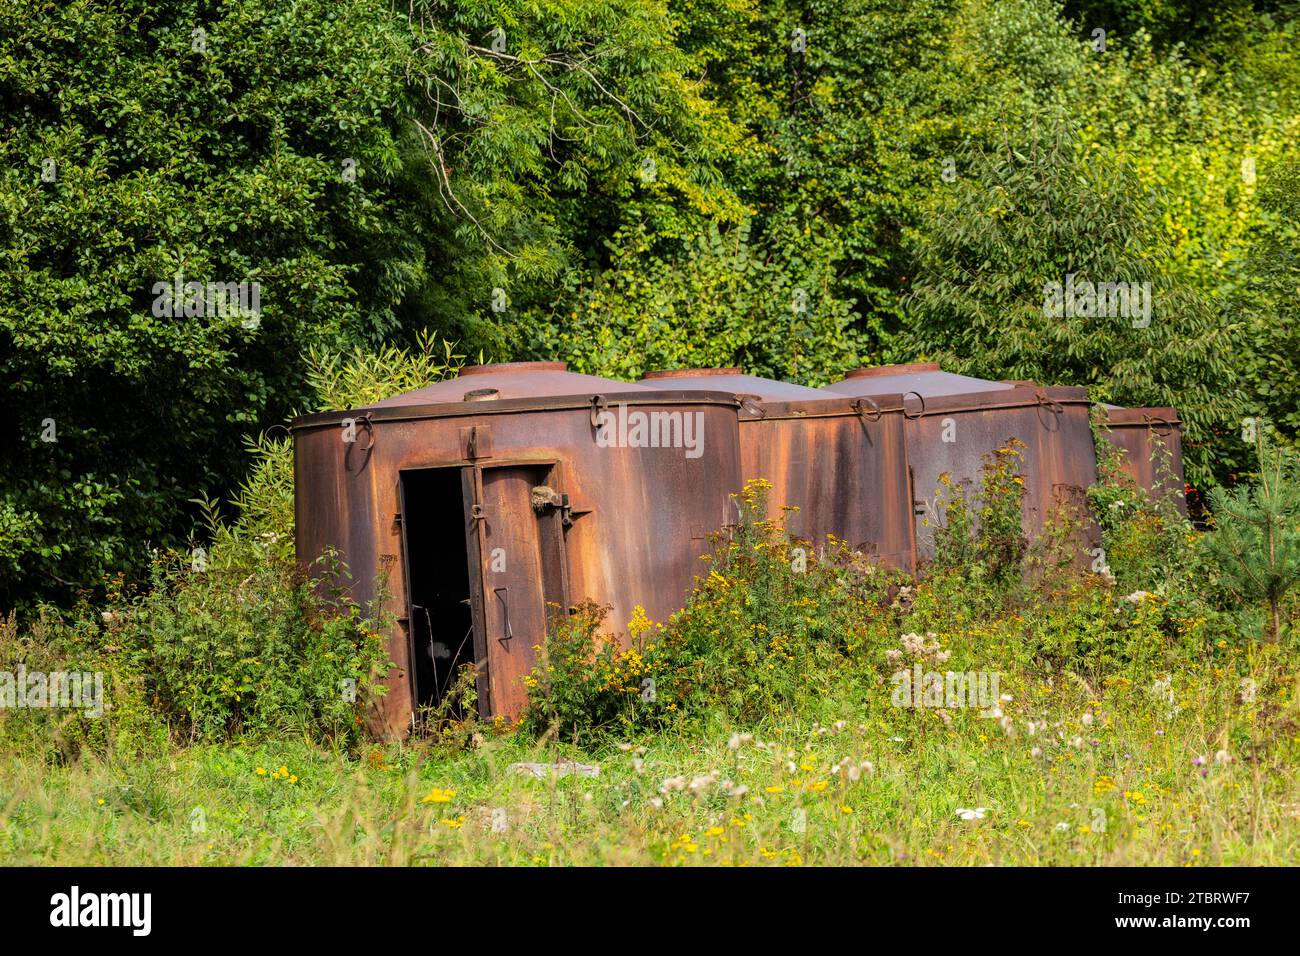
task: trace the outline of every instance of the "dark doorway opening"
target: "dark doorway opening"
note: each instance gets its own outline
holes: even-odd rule
[[[466,532],[467,521],[461,468],[449,467],[406,472],[402,474],[403,533],[409,606],[413,688],[417,717],[443,704],[455,684],[462,666],[475,664],[473,626]],[[452,702],[446,717],[465,718],[457,701]]]

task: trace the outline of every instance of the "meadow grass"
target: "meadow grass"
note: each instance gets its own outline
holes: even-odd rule
[[[863,699],[811,700],[799,715],[749,728],[716,726],[692,734],[665,732],[589,750],[484,727],[464,749],[424,741],[366,747],[350,758],[296,740],[247,746],[191,746],[122,763],[89,756],[60,768],[10,754],[0,768],[0,863],[122,865],[921,865],[1293,865],[1300,860],[1300,786],[1293,771],[1300,741],[1286,706],[1241,702],[1238,686],[1214,666],[1173,683],[1174,697],[1120,680],[1100,689],[1069,679],[1012,680],[1003,720],[967,715],[948,726],[931,712],[890,707],[887,686]],[[511,763],[568,761],[599,764],[599,776],[537,779],[507,770]],[[1266,746],[1234,753],[1229,742],[1238,723],[1258,728],[1271,720]]]

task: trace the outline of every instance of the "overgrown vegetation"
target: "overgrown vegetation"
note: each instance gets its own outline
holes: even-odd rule
[[[161,668],[119,650],[238,599],[240,582],[211,567],[197,582],[155,591],[101,641],[91,622],[2,635],[41,662],[74,643],[112,674],[113,708],[104,719],[63,718],[57,732],[6,716],[0,855],[11,862],[564,864],[1294,864],[1300,840],[1300,799],[1291,770],[1300,756],[1293,593],[1280,600],[1281,641],[1263,642],[1253,595],[1240,592],[1208,543],[1167,500],[1152,500],[1105,469],[1093,499],[1112,502],[1101,528],[1108,564],[1098,573],[1072,562],[1042,563],[1002,523],[1020,507],[1016,448],[990,455],[982,485],[948,500],[941,557],[917,579],[882,569],[839,544],[792,541],[767,513],[765,481],[751,482],[741,497],[742,521],[723,538],[684,611],[660,624],[635,615],[624,646],[601,634],[603,608],[557,618],[530,686],[530,708],[517,728],[442,715],[431,737],[324,750],[291,739],[318,736],[313,725],[275,722],[298,712],[283,688],[262,704],[232,700],[218,670],[238,680],[249,662],[238,655],[212,657],[204,678],[168,672],[215,695],[168,699],[197,701],[195,743],[137,745],[159,730],[159,699],[145,690]],[[318,655],[332,639],[353,647],[369,630],[354,611],[336,617],[304,650]],[[363,672],[361,654],[337,665],[315,660],[298,689],[325,688],[349,667]],[[278,634],[300,615],[289,590],[257,620]],[[598,777],[520,774],[513,764],[574,765],[600,764]],[[227,608],[217,630],[229,644],[250,612]],[[206,745],[229,731],[244,714],[237,746]],[[333,710],[326,704],[313,717],[327,725]]]
[[[497,360],[568,359],[578,371],[632,377],[654,366],[729,365],[818,386],[854,365],[939,358],[961,371],[1092,387],[1093,398],[1133,405],[1178,405],[1188,425],[1187,474],[1205,492],[1254,468],[1238,419],[1266,415],[1289,444],[1300,420],[1295,383],[1297,24],[1295,4],[1230,0],[1194,5],[1138,0],[841,0],[556,0],[542,6],[469,0],[305,0],[288,10],[273,0],[128,0],[113,4],[11,0],[0,12],[0,589],[0,608],[29,613],[44,599],[68,607],[118,573],[145,582],[151,550],[183,548],[200,516],[195,499],[227,499],[249,474],[243,445],[324,398],[309,379],[313,355],[412,346],[423,333]],[[1151,322],[1138,328],[1118,316],[1045,317],[1042,286],[1070,274],[1082,281],[1152,283]],[[259,314],[201,309],[191,294],[160,313],[156,285],[179,282],[258,283]]]
[[[1300,845],[1300,712],[1296,636],[1300,480],[1296,468],[1297,15],[1294,5],[1123,0],[844,0],[557,0],[544,6],[455,0],[304,2],[14,0],[0,10],[0,662],[12,670],[101,675],[103,707],[0,707],[0,859],[68,863],[1291,863]],[[332,557],[304,570],[293,565],[292,452],[281,428],[294,412],[360,406],[455,374],[466,353],[489,359],[566,358],[576,370],[631,378],[652,367],[723,364],[816,386],[859,364],[938,358],[956,371],[1090,386],[1094,400],[1177,407],[1187,422],[1187,467],[1208,514],[1136,488],[1102,436],[1090,516],[1062,509],[1038,542],[1021,537],[1022,448],[1000,448],[975,487],[945,481],[935,521],[936,558],[911,579],[832,542],[793,541],[767,513],[764,481],[749,484],[685,608],[668,621],[611,621],[592,603],[555,617],[518,727],[474,718],[472,672],[411,742],[379,746],[362,734],[392,622],[345,599]],[[1151,284],[1151,316],[1049,311],[1045,283],[1079,281]],[[156,282],[257,282],[258,313],[156,308]],[[511,763],[599,762],[601,776],[533,780]]]

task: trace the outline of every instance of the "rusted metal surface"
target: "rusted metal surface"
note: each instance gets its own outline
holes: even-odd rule
[[[383,593],[383,608],[398,621],[387,642],[394,665],[369,724],[373,733],[395,738],[409,730],[417,697],[413,674],[413,633],[420,633],[408,586],[410,555],[460,549],[460,541],[421,541],[414,529],[403,529],[403,489],[427,469],[454,469],[445,507],[457,510],[456,527],[463,527],[481,713],[515,717],[526,699],[522,682],[544,637],[548,602],[566,609],[588,599],[610,606],[606,629],[623,633],[637,604],[654,620],[665,620],[681,606],[710,546],[708,535],[729,521],[730,495],[741,483],[736,400],[716,391],[670,391],[567,373],[559,362],[465,369],[460,377],[361,409],[304,416],[294,422],[297,546],[299,562],[310,563],[329,548],[338,551],[349,569],[351,597],[367,604]],[[683,447],[638,445],[635,413],[680,417],[657,419],[664,428],[691,415],[703,442],[693,455],[680,431],[662,434],[683,439]]]
[[[1175,409],[1170,407],[1128,408],[1106,405],[1107,438],[1125,451],[1122,468],[1135,480],[1136,485],[1154,496],[1172,495],[1182,513],[1186,515],[1185,480],[1181,442],[1182,424]],[[1167,470],[1161,463],[1167,460]]]
[[[788,532],[821,548],[830,535],[893,566],[912,571],[915,567],[915,542],[901,395],[890,395],[861,400],[806,387],[743,374],[739,368],[679,370],[647,373],[640,383],[666,389],[720,389],[737,396],[740,403],[739,416],[741,479],[764,478],[772,483],[768,506],[775,516],[783,505],[799,508],[785,517]]]
[[[827,387],[827,390],[848,394],[866,394],[915,393],[928,398],[974,394],[992,391],[1001,391],[1014,387],[1014,383],[998,382],[943,371],[938,363],[913,363],[897,365],[861,368],[848,372],[843,381]]]
[[[1023,442],[1024,495],[1022,521],[1027,538],[1038,538],[1049,518],[1064,506],[1084,522],[1075,543],[1079,563],[1084,563],[1098,539],[1098,530],[1087,516],[1086,489],[1096,481],[1096,461],[1089,421],[1089,402],[1085,388],[1042,387],[1024,383],[994,382],[953,375],[932,364],[862,369],[827,387],[828,391],[855,396],[872,396],[903,390],[907,421],[906,447],[916,501],[916,530],[918,555],[933,557],[936,524],[942,513],[938,506],[942,474],[947,473],[953,482],[964,483],[969,494],[978,490],[986,458],[1013,438]]]

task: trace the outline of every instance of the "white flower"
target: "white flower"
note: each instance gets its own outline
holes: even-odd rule
[[[735,751],[744,745],[753,741],[753,736],[747,733],[743,734],[737,733],[732,735],[728,743],[728,748]]]
[[[976,808],[957,808],[956,815],[963,820],[975,820],[984,819],[986,814],[990,808],[978,807]]]
[[[1069,830],[1070,826],[1068,822],[1061,822],[1055,825],[1055,830],[1059,832],[1064,832]]]
[[[1230,753],[1225,749],[1221,749],[1215,753],[1215,761],[1219,764],[1228,764],[1232,759]]]
[[[1081,722],[1085,727],[1090,726],[1093,722],[1093,715],[1089,712],[1085,712],[1081,718]]]
[[[689,784],[689,789],[692,794],[697,794],[706,790],[716,782],[717,778],[717,772],[713,771],[706,775],[697,776],[692,779]]]
[[[686,778],[678,776],[665,779],[661,785],[660,792],[666,794],[670,792],[683,790],[687,784]]]
[[[653,808],[658,809],[662,809],[664,804],[662,798],[658,797],[652,797],[649,802]]]
[[[1036,759],[1042,757],[1042,751],[1040,747],[1035,747],[1031,749],[1031,757]]]

